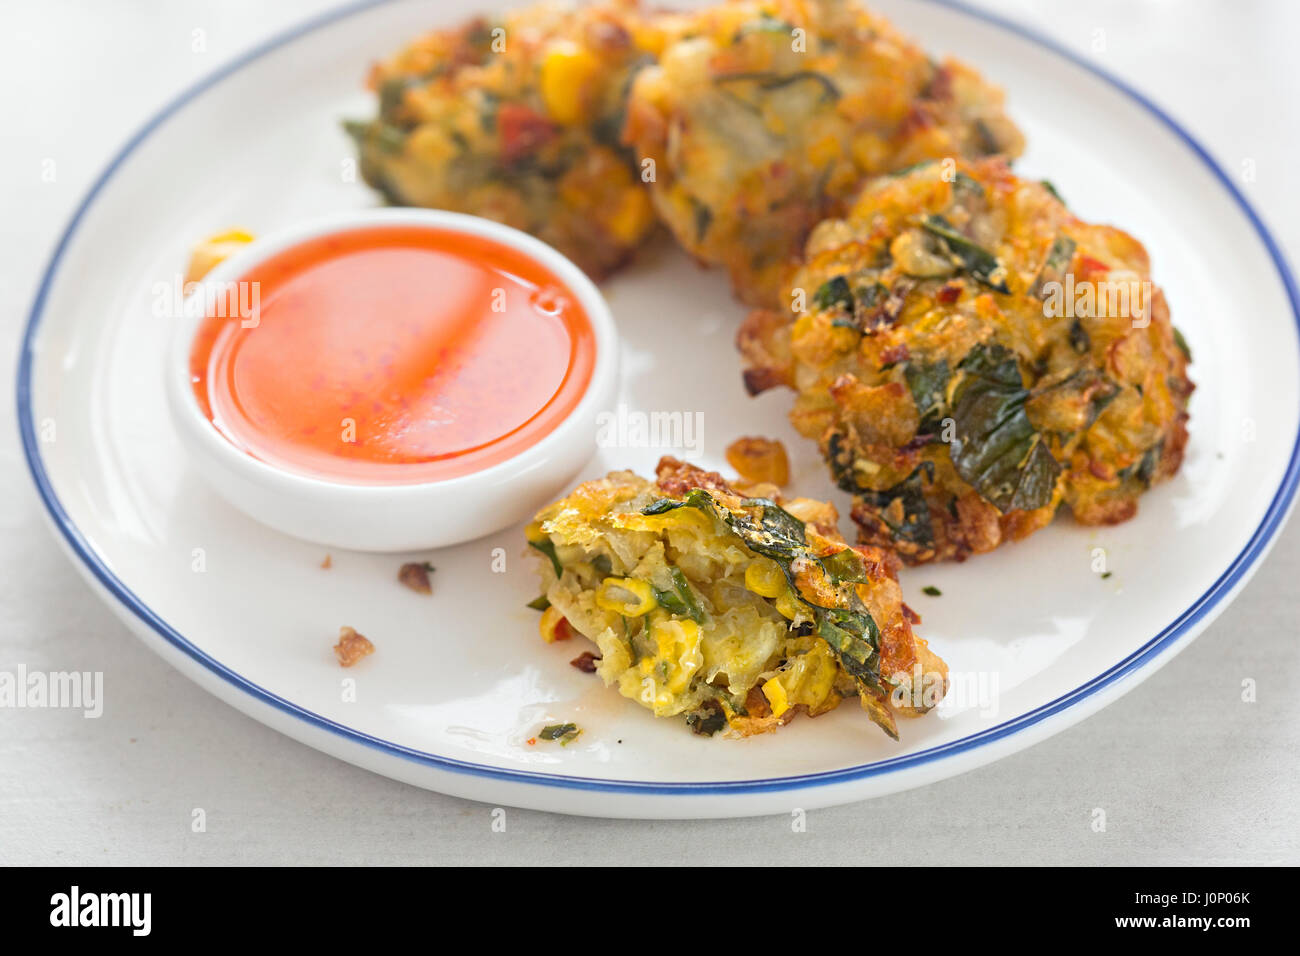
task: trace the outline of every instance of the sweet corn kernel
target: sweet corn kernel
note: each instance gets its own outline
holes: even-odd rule
[[[653,626],[652,632],[658,651],[655,660],[668,663],[668,670],[665,681],[665,690],[673,694],[680,693],[688,688],[691,678],[704,662],[699,647],[701,632],[698,624],[689,619],[660,621]]]
[[[871,133],[863,133],[855,137],[851,145],[852,156],[857,166],[863,169],[881,169],[888,158],[888,144],[881,136]]]
[[[229,230],[209,237],[196,245],[193,250],[185,278],[186,283],[201,281],[217,265],[254,240],[252,234],[239,230]]]
[[[808,154],[810,162],[818,168],[825,167],[838,160],[842,154],[842,148],[838,137],[828,135],[813,143],[809,148]]]
[[[638,186],[633,186],[625,191],[616,209],[607,220],[608,229],[615,239],[626,244],[634,243],[649,229],[654,219],[654,212],[648,192]]]
[[[774,716],[779,717],[789,708],[787,694],[782,684],[778,680],[770,679],[763,684],[761,688],[771,707]]]
[[[525,533],[526,539],[530,542],[540,543],[546,540],[549,536],[543,531],[541,522],[535,521],[530,523],[526,526]]]
[[[800,609],[799,603],[788,591],[777,597],[773,604],[779,612],[788,619],[793,620],[798,616]]]
[[[748,590],[764,598],[777,598],[786,593],[787,589],[786,579],[778,564],[770,559],[757,559],[745,569],[745,585]]]
[[[636,49],[643,50],[657,57],[661,54],[668,41],[668,35],[664,30],[649,22],[635,22],[629,26]]]
[[[714,530],[713,519],[698,508],[684,507],[657,515],[647,515],[633,514],[619,517],[619,527],[633,530],[658,532],[673,529],[695,529],[705,533]]]
[[[629,578],[621,578],[609,577],[602,582],[596,597],[596,604],[603,609],[628,617],[637,617],[647,614],[658,605],[652,589],[647,582]]]
[[[442,129],[431,125],[427,125],[418,128],[410,134],[406,144],[410,156],[430,165],[447,163],[457,156],[460,148],[453,137]]]
[[[562,613],[553,606],[549,606],[543,612],[539,624],[539,634],[546,643],[554,643],[558,638],[558,630],[565,619]]]
[[[567,125],[574,125],[584,120],[585,106],[584,92],[600,71],[601,63],[595,55],[570,41],[557,41],[544,57],[540,71],[540,92],[548,113],[556,122]]]

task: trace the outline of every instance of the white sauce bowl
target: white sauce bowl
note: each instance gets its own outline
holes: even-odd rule
[[[328,235],[385,226],[420,227],[487,239],[525,254],[553,274],[583,307],[595,335],[595,356],[590,379],[572,413],[528,448],[509,459],[468,475],[410,484],[350,484],[277,467],[240,449],[219,431],[200,406],[191,381],[190,356],[207,309],[188,308],[175,331],[168,355],[165,384],[172,418],[194,467],[219,495],[251,517],[286,534],[334,548],[389,552],[440,548],[480,537],[521,522],[562,494],[596,449],[597,415],[614,402],[618,376],[618,338],[612,315],[600,291],[576,265],[550,246],[522,232],[486,219],[443,211],[399,208],[352,211],[315,220],[259,239],[212,270],[194,296],[209,295],[248,274],[256,266],[298,244]]]

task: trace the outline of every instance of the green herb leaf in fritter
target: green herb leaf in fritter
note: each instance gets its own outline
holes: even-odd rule
[[[377,120],[372,122],[346,121],[342,125],[346,133],[353,138],[360,150],[364,153],[365,149],[372,146],[381,152],[394,154],[402,152],[409,134],[407,130],[392,124]]]
[[[1032,288],[1032,294],[1040,298],[1045,298],[1047,294],[1046,287],[1048,283],[1061,283],[1069,269],[1077,246],[1076,242],[1068,236],[1060,235],[1054,241]]]
[[[787,74],[782,74],[769,71],[756,71],[732,73],[717,77],[713,82],[720,86],[752,82],[763,92],[769,92],[805,82],[816,83],[821,89],[821,100],[835,102],[842,96],[838,86],[826,75],[816,71],[805,70]]]
[[[927,215],[922,221],[922,227],[931,234],[943,240],[952,254],[972,277],[996,291],[1006,294],[1010,291],[1006,283],[1007,270],[1004,264],[994,255],[961,233],[940,215]]]
[[[963,191],[978,197],[983,197],[985,194],[985,190],[982,184],[968,174],[962,171],[957,171],[954,178],[953,185],[955,191]]]
[[[896,728],[886,705],[887,695],[881,685],[879,670],[879,631],[875,621],[863,605],[854,588],[841,588],[838,593],[846,599],[847,607],[823,607],[807,600],[797,587],[797,575],[792,566],[799,559],[817,562],[807,546],[803,522],[770,500],[759,498],[742,500],[739,514],[723,507],[705,489],[693,489],[682,499],[659,499],[641,510],[646,515],[663,514],[680,507],[695,507],[724,523],[752,552],[775,560],[785,576],[796,599],[809,609],[817,625],[816,633],[835,651],[845,669],[859,684],[864,700],[869,699],[880,707],[867,706],[870,718],[896,738]],[[760,509],[757,521],[747,513],[752,509]]]
[[[850,328],[863,333],[870,333],[885,326],[892,325],[897,318],[907,294],[915,284],[909,280],[898,280],[894,293],[880,281],[871,281],[852,287],[847,276],[838,276],[822,284],[813,296],[813,306],[822,311],[833,311],[832,326]]]
[[[947,403],[947,390],[951,376],[949,365],[944,358],[936,362],[928,363],[916,360],[909,361],[903,371],[905,380],[919,414],[918,434],[933,434],[939,431]]]
[[[840,430],[832,430],[825,439],[826,443],[825,457],[828,463],[832,477],[840,489],[855,495],[861,488],[856,479],[856,472],[854,468],[856,457],[851,444]]]
[[[704,623],[705,614],[694,592],[681,569],[675,566],[670,566],[669,571],[671,582],[671,588],[659,589],[652,584],[651,588],[658,603],[672,614],[689,618],[697,623]]]
[[[1141,483],[1144,487],[1149,488],[1163,452],[1163,443],[1161,442],[1148,449],[1137,463],[1119,472],[1119,476],[1124,480],[1133,479]]]
[[[1044,179],[1039,182],[1052,196],[1064,205],[1065,205],[1065,201],[1063,197],[1052,181]]]
[[[1000,345],[977,345],[959,365],[961,379],[956,388],[953,401],[954,436],[950,449],[951,460],[959,475],[1002,512],[1037,509],[1050,504],[1061,468],[1026,415],[1025,405],[1030,393],[1024,387],[1016,356]]]
[[[819,563],[826,572],[832,583],[837,587],[846,583],[867,583],[865,566],[861,555],[851,548],[846,548],[829,556],[819,559]]]
[[[689,197],[693,210],[695,233],[696,242],[702,242],[710,227],[714,218],[713,213],[709,206],[693,196]]]
[[[422,86],[446,72],[447,66],[442,63],[428,71],[423,73],[388,77],[380,86],[378,91],[379,107],[379,115],[384,120],[400,124],[403,118],[399,115],[404,106],[406,92],[411,89]]]
[[[1091,347],[1091,338],[1080,320],[1076,318],[1071,324],[1068,333],[1069,342],[1074,351],[1081,355],[1088,353]]]
[[[693,732],[702,736],[711,736],[727,727],[727,720],[724,712],[718,701],[710,699],[703,702],[697,709],[686,714],[686,722]]]
[[[1085,431],[1093,425],[1104,410],[1119,395],[1121,389],[1112,379],[1095,369],[1085,368],[1072,373],[1060,381],[1038,386],[1031,393],[1026,405],[1030,419],[1048,428],[1054,427],[1064,435]]]
[[[557,555],[555,546],[553,541],[549,537],[539,541],[529,541],[529,546],[537,550],[549,558],[557,579],[561,577],[563,573],[563,569],[560,561]]]
[[[748,35],[769,33],[784,34],[791,34],[795,28],[793,24],[763,12],[759,16],[744,23],[736,30],[733,39],[738,40]]]
[[[760,525],[767,534],[771,535],[773,541],[788,542],[791,547],[802,547],[806,545],[805,524],[768,498],[750,498],[742,500],[742,508],[761,508]]]
[[[841,609],[817,608],[816,618],[818,626],[817,632],[836,652],[846,669],[852,676],[874,688],[879,688],[879,659],[877,649],[879,642],[879,633],[873,618],[864,611],[858,612]]]
[[[846,276],[838,276],[824,282],[816,291],[813,296],[813,305],[819,310],[826,311],[834,309],[851,316],[854,310],[854,296]]]
[[[857,493],[861,501],[872,507],[896,539],[907,542],[923,550],[933,549],[934,545],[932,518],[924,491],[923,476],[932,482],[934,475],[934,463],[925,460],[904,479],[890,488],[882,491],[860,490]]]

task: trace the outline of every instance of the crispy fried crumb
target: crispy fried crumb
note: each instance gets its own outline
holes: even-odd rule
[[[350,667],[357,663],[360,659],[373,653],[375,649],[373,643],[350,626],[342,626],[340,630],[338,643],[333,648],[341,666]]]
[[[328,569],[332,568],[332,557],[330,554],[326,554],[320,565],[321,569]]]
[[[789,482],[789,460],[785,449],[781,441],[753,436],[746,436],[737,439],[728,446],[725,453],[727,461],[746,482],[769,483],[782,487]]]
[[[430,564],[410,562],[402,565],[399,571],[398,578],[400,583],[412,590],[426,595],[432,593],[429,572],[435,569]]]

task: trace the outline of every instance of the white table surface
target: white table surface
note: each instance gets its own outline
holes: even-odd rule
[[[331,4],[316,0],[5,0],[0,23],[0,393],[0,670],[101,670],[115,693],[103,718],[87,721],[74,711],[0,710],[0,863],[700,863],[838,863],[897,860],[899,831],[926,834],[916,862],[1090,864],[1300,862],[1300,656],[1295,652],[1300,615],[1300,523],[1292,523],[1241,597],[1190,648],[1117,704],[1044,743],[978,771],[897,796],[808,814],[806,833],[792,833],[789,817],[697,822],[598,821],[509,809],[505,833],[493,832],[491,807],[423,791],[354,768],[285,738],[209,696],[146,650],[86,587],[48,533],[16,443],[11,376],[19,334],[50,248],[91,181],[126,136],[179,88],[257,41]],[[1252,159],[1258,176],[1242,186],[1296,262],[1300,263],[1300,83],[1293,47],[1300,30],[1300,4],[1285,0],[1046,0],[985,0],[979,3],[1036,28],[1130,80],[1183,122],[1231,172]],[[1240,701],[1245,678],[1257,681],[1258,702]],[[57,160],[57,181],[41,182],[42,161]],[[206,833],[190,830],[193,809],[206,811]],[[195,29],[206,30],[206,53],[191,50]],[[1105,833],[1092,829],[1096,807],[1106,811]],[[1105,53],[1092,53],[1097,30],[1105,31]]]

